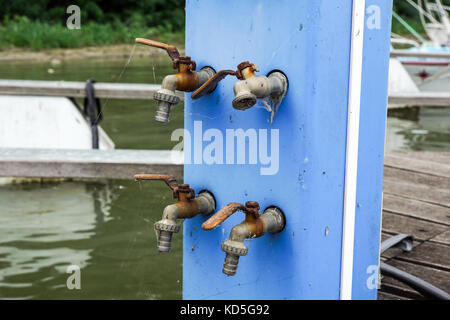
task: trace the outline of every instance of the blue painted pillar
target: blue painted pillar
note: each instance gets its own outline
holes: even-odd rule
[[[279,206],[286,215],[287,225],[282,233],[245,241],[250,251],[247,256],[241,257],[236,276],[228,277],[221,272],[225,254],[220,248],[220,243],[228,238],[231,228],[243,220],[244,215],[238,212],[214,231],[203,231],[200,226],[207,218],[201,217],[185,220],[184,227],[183,272],[183,299],[340,299],[345,175],[352,19],[352,0],[217,1],[205,0],[188,0],[186,4],[186,51],[197,63],[197,67],[210,66],[216,70],[233,69],[243,60],[258,64],[262,76],[275,69],[283,71],[289,79],[289,90],[272,124],[269,113],[260,106],[241,111],[232,108],[234,77],[225,78],[213,93],[198,100],[192,100],[186,94],[185,111],[185,147],[191,145],[190,152],[185,151],[185,181],[198,191],[207,189],[215,195],[218,209],[231,202],[259,201],[262,210],[271,205]],[[376,289],[369,285],[374,266],[378,266],[379,254],[385,121],[386,113],[390,25],[392,0],[367,0],[361,87],[358,162],[354,237],[352,298],[376,299]],[[238,159],[241,151],[237,140],[226,139],[228,133],[235,133],[241,128],[248,135],[245,141],[246,160]]]

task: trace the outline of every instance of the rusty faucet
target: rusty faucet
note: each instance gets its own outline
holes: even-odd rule
[[[245,215],[245,220],[239,224],[233,227],[230,233],[229,240],[224,241],[221,246],[226,255],[223,267],[223,273],[229,276],[235,275],[238,265],[239,257],[247,255],[248,249],[244,242],[245,239],[261,237],[267,232],[275,234],[281,232],[285,226],[285,217],[282,211],[276,207],[268,207],[261,215],[259,212],[260,207],[258,202],[250,201],[243,204],[231,202],[202,224],[203,230],[212,230],[218,226],[230,216],[237,211],[242,211]]]
[[[245,110],[254,106],[258,99],[270,98],[274,105],[280,106],[282,100],[286,94],[288,89],[288,79],[281,71],[271,71],[268,76],[259,76],[255,75],[255,72],[259,72],[258,66],[247,61],[246,61],[239,64],[236,71],[230,70],[222,70],[218,72],[195,91],[192,95],[192,99],[197,99],[206,94],[216,87],[218,83],[228,75],[235,75],[240,81],[236,82],[234,86],[234,91],[235,97],[232,102],[232,106],[236,109],[241,110]]]
[[[172,106],[178,103],[180,99],[175,92],[177,90],[187,92],[191,92],[195,90],[205,83],[208,80],[214,76],[215,72],[211,67],[204,67],[199,72],[195,72],[196,64],[189,56],[181,56],[175,46],[148,39],[141,38],[137,38],[135,42],[154,47],[164,49],[172,60],[174,69],[178,69],[178,73],[166,76],[162,82],[161,89],[154,93],[154,99],[158,101],[155,119],[156,121],[165,123],[169,122],[169,117]],[[212,88],[212,90],[206,93],[212,92],[215,88]]]
[[[215,211],[215,200],[212,194],[207,191],[203,191],[195,198],[195,191],[190,188],[188,184],[178,184],[175,178],[169,175],[149,174],[138,174],[134,176],[134,180],[161,180],[165,182],[173,192],[173,197],[179,200],[174,204],[168,205],[163,212],[162,219],[154,224],[155,230],[159,231],[157,247],[158,247],[159,252],[169,252],[171,247],[172,234],[179,232],[180,226],[176,220],[181,219],[192,218],[200,214],[207,216]]]

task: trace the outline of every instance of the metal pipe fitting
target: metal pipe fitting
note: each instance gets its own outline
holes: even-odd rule
[[[186,202],[178,202],[175,204],[168,205],[163,212],[162,219],[154,224],[155,230],[159,231],[157,246],[159,252],[169,252],[171,247],[171,242],[173,233],[178,233],[181,227],[177,222],[178,219],[192,218],[199,214],[208,215],[215,211],[215,200],[211,193],[207,191],[203,191],[196,198],[191,200],[190,203]]]
[[[181,100],[176,94],[176,90],[185,91],[189,92],[193,91],[205,83],[210,78],[216,73],[211,67],[204,67],[198,72],[184,71],[174,75],[167,75],[163,80],[161,87],[161,89],[154,93],[154,98],[157,102],[157,107],[155,117],[156,122],[168,123],[171,109],[175,105]]]
[[[282,72],[276,71],[272,72],[267,76],[258,76],[254,75],[253,71],[259,71],[256,65],[252,64],[251,66],[246,66],[241,72],[243,80],[236,82],[233,88],[235,96],[232,102],[233,108],[240,110],[245,110],[254,106],[258,99],[270,98],[274,104],[279,105],[287,92],[288,86],[288,81],[286,76]]]
[[[236,71],[230,70],[220,70],[212,77],[197,89],[192,95],[192,99],[197,99],[210,92],[216,88],[219,82],[229,75],[236,76],[240,81],[236,82],[233,89],[235,96],[232,102],[234,108],[240,110],[245,110],[252,107],[256,104],[258,99],[262,99],[265,107],[271,114],[271,123],[288,90],[288,79],[281,71],[275,70],[269,73],[268,76],[257,76],[253,73],[259,71],[257,66],[247,61],[238,64]]]
[[[172,60],[174,69],[178,69],[178,73],[166,76],[163,80],[161,87],[161,89],[154,93],[153,97],[157,102],[157,108],[155,116],[156,121],[168,124],[171,108],[181,100],[176,94],[176,90],[187,92],[191,92],[197,89],[215,75],[215,71],[210,67],[204,67],[199,72],[195,72],[196,64],[189,56],[180,56],[180,55],[176,47],[152,40],[149,39],[137,38],[136,42],[166,50],[169,56]],[[211,88],[213,89],[205,93],[205,94],[209,93],[216,88]]]
[[[286,223],[283,212],[278,207],[268,207],[261,215],[259,212],[259,204],[256,202],[248,202],[244,205],[237,203],[230,203],[218,212],[203,224],[202,228],[206,230],[212,230],[218,226],[236,211],[243,211],[246,216],[245,220],[241,223],[233,227],[230,233],[229,239],[225,241],[221,244],[221,248],[226,254],[222,272],[228,276],[232,276],[236,274],[239,258],[248,254],[248,249],[244,242],[245,239],[249,239],[261,237],[267,232],[275,234],[281,232],[284,228]]]
[[[193,218],[199,214],[208,215],[214,212],[216,206],[214,196],[208,191],[201,191],[197,197],[195,197],[195,192],[186,184],[181,184],[179,185],[173,177],[165,175],[147,174],[138,174],[133,177],[137,180],[163,180],[172,189],[174,198],[179,199],[176,203],[166,206],[162,215],[162,219],[158,221],[154,224],[154,228],[158,231],[158,237],[157,246],[159,252],[170,252],[171,244],[173,234],[179,232],[181,227],[177,222],[177,219]]]
[[[157,246],[159,252],[169,252],[171,247],[171,242],[173,233],[178,233],[181,227],[177,222],[177,219],[181,219],[192,218],[199,214],[205,215],[209,215],[215,211],[215,200],[211,193],[207,191],[202,191],[198,197],[188,201],[180,201],[175,204],[170,205],[165,208],[161,220],[155,223],[155,230],[159,231]]]

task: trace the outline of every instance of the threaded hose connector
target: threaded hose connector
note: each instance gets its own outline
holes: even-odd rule
[[[244,256],[248,254],[248,248],[241,242],[230,240],[226,240],[228,241],[224,241],[221,245],[222,250],[227,253],[236,255],[240,256]]]
[[[154,226],[155,230],[159,231],[157,243],[158,251],[161,252],[170,252],[172,237],[173,233],[175,233],[179,232],[180,228],[180,226],[176,224],[177,223],[173,221],[168,219],[164,219],[157,222],[156,222]]]
[[[168,123],[169,121],[169,119],[171,108],[172,105],[170,103],[162,101],[159,101],[157,105],[157,108],[155,114],[155,120],[162,123]]]
[[[241,242],[231,240],[227,240],[221,244],[221,248],[226,254],[223,268],[222,272],[228,276],[232,276],[236,274],[237,269],[240,256],[244,256],[248,254],[248,248]]]
[[[233,99],[232,104],[233,108],[243,111],[252,107],[257,103],[257,96],[249,92],[245,92],[240,94]]]
[[[157,101],[162,101],[167,102],[171,104],[177,104],[180,100],[180,99],[177,95],[173,94],[171,94],[169,90],[164,90],[163,88],[163,90],[155,92],[154,91],[153,98]]]
[[[158,251],[161,252],[169,252],[171,247],[171,242],[173,233],[169,231],[160,231],[157,243]]]
[[[176,104],[180,101],[179,97],[173,94],[165,93],[167,92],[157,91],[159,92],[155,92],[153,96],[156,101],[158,101],[157,108],[155,116],[155,120],[159,122],[166,123],[170,122],[169,121],[169,117],[172,105]]]
[[[236,273],[238,265],[239,259],[239,255],[238,255],[227,253],[225,257],[225,259],[222,272],[228,276],[234,276]]]

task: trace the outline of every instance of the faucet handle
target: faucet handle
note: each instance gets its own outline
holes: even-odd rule
[[[244,80],[252,76],[254,76],[254,72],[258,72],[260,71],[257,65],[249,62],[250,61],[244,61],[237,66],[236,77],[240,80]]]
[[[246,216],[246,220],[250,218],[251,219],[255,219],[259,217],[259,211],[260,207],[258,202],[252,201],[248,201],[245,205],[238,203],[232,202],[228,204],[202,224],[202,228],[205,230],[211,230],[217,227],[229,217],[236,212],[240,211],[244,212]]]
[[[218,72],[201,86],[191,95],[191,99],[197,99],[213,91],[221,80],[223,80],[226,76],[231,75],[236,76],[240,80],[242,80],[252,76],[254,76],[254,72],[258,72],[259,70],[256,64],[253,64],[248,61],[244,61],[238,65],[236,71],[230,70],[222,70]]]
[[[165,182],[174,193],[174,198],[177,198],[176,194],[178,190],[179,185],[175,178],[169,175],[155,174],[137,174],[133,176],[135,180],[160,180]]]
[[[173,63],[173,67],[176,69],[177,68],[179,63],[184,61],[178,61],[180,60],[180,56],[179,52],[175,46],[166,44],[164,43],[149,39],[141,38],[137,38],[134,40],[138,43],[139,43],[154,47],[166,50]],[[193,62],[194,63],[193,68],[195,71],[195,62],[191,61],[189,57],[183,57],[184,59],[189,58],[189,62]]]
[[[216,87],[218,83],[222,80],[228,75],[232,75],[236,76],[236,71],[230,70],[222,70],[218,72],[201,86],[191,95],[192,100],[193,99],[197,99],[213,91]]]
[[[164,181],[169,187],[173,192],[173,197],[178,199],[189,200],[195,198],[195,191],[190,188],[188,184],[178,184],[177,180],[172,176],[168,175],[156,174],[138,174],[134,175],[134,180],[157,180]],[[181,193],[183,196],[179,197]]]

